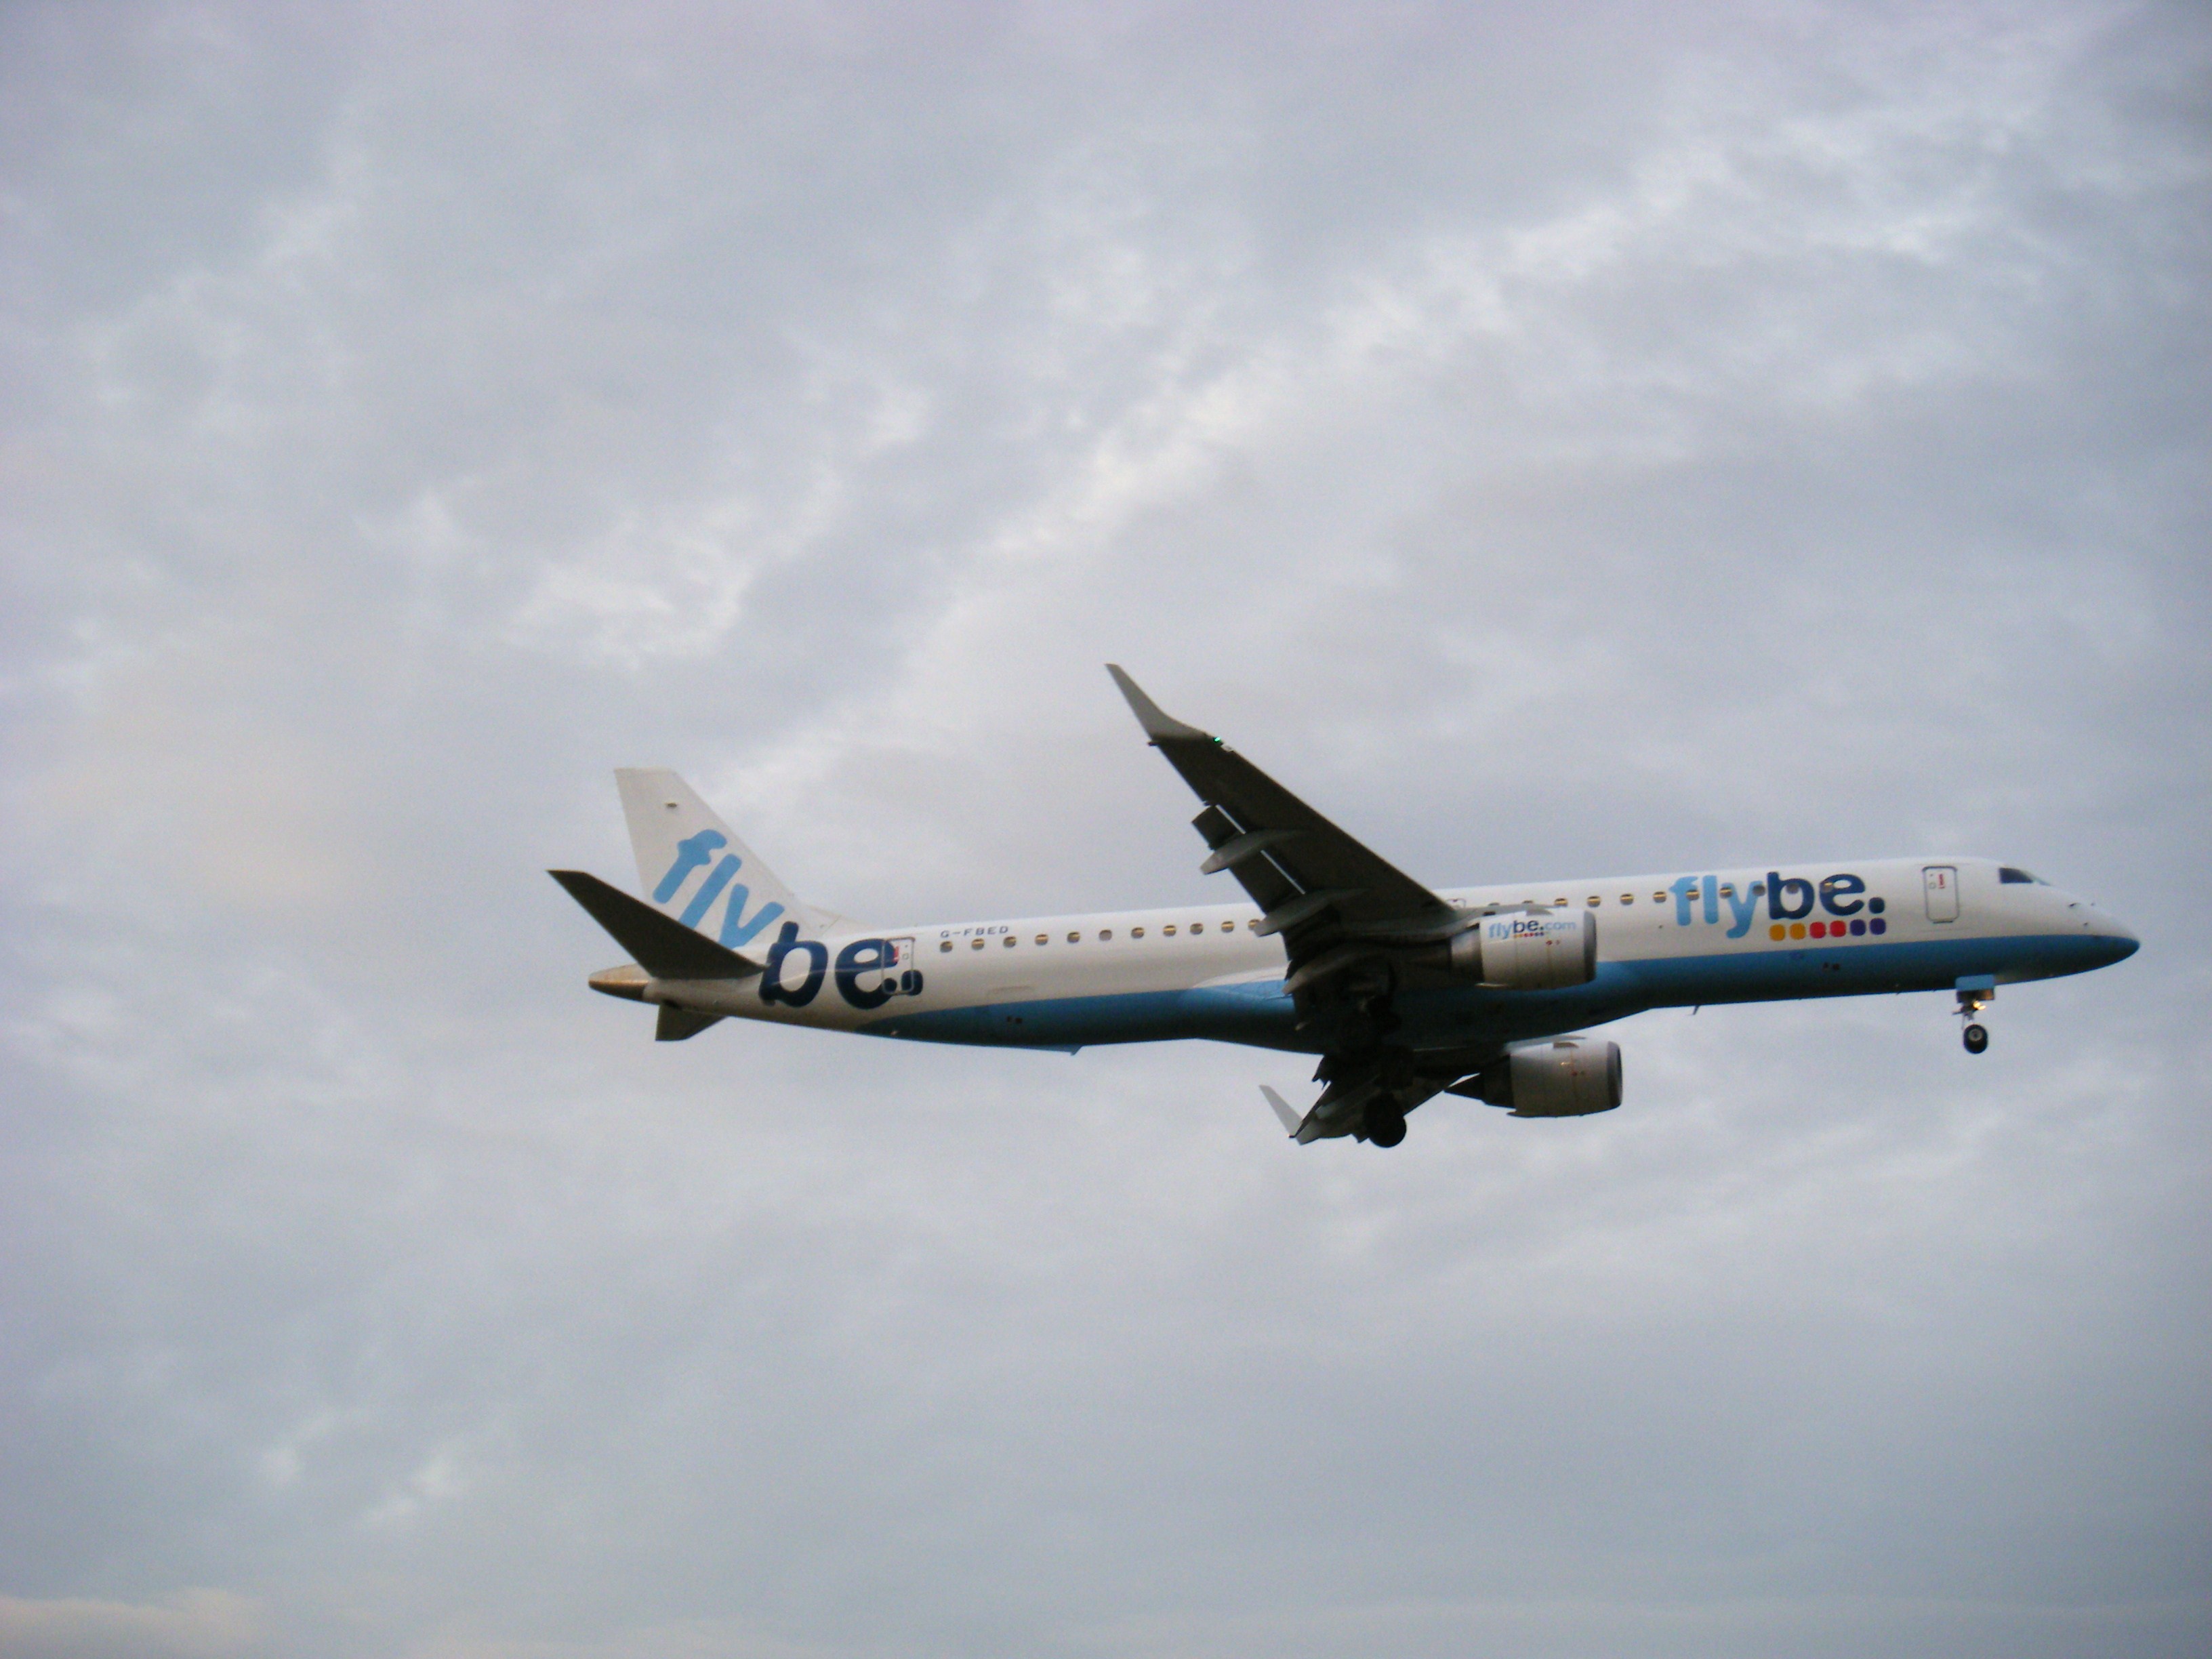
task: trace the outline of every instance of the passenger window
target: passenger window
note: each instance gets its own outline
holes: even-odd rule
[[[1256,933],[1259,925],[1259,919],[1255,917],[1248,921],[1247,926],[1249,930]]]
[[[1144,937],[1145,930],[1142,927],[1134,927],[1130,931],[1132,939],[1140,939]]]
[[[986,942],[982,937],[979,936],[974,939],[971,943],[971,948],[977,951],[983,950]]]
[[[1205,925],[1201,921],[1189,925],[1189,931],[1194,935],[1201,933],[1205,931]]]
[[[1109,941],[1114,938],[1113,930],[1109,928],[1105,928],[1099,931],[1098,937],[1102,942]]]
[[[1591,895],[1587,899],[1586,902],[1589,907],[1593,908],[1600,907],[1601,901],[1601,896]]]
[[[1633,904],[1635,901],[1633,893],[1624,893],[1620,896],[1620,902],[1625,906],[1629,906]]]
[[[1171,937],[1177,932],[1176,924],[1166,924],[1163,929],[1164,935]]]
[[[1723,884],[1718,890],[1722,896],[1734,896],[1735,890],[1732,884]]]
[[[1043,946],[1048,943],[1048,933],[1040,933],[1035,936],[1035,944],[1040,946]]]
[[[1753,883],[1748,890],[1749,895],[1754,898],[1764,896],[1765,890],[1765,884],[1762,881]]]
[[[1553,902],[1555,907],[1564,907],[1570,902],[1563,896],[1555,898]]]
[[[940,942],[940,952],[951,952],[954,947],[952,941],[947,939]]]
[[[1655,891],[1652,895],[1652,902],[1656,904],[1663,904],[1667,895],[1662,891]]]
[[[1018,942],[1016,937],[1009,933],[1003,938],[1003,944],[1006,948],[1013,948]]]
[[[1067,936],[1067,942],[1071,944],[1080,943],[1081,934],[1079,931],[1071,931]]]

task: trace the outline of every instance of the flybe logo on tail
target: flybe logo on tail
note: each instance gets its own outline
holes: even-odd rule
[[[866,939],[850,941],[837,953],[833,974],[828,946],[820,942],[799,938],[799,923],[787,919],[769,949],[758,989],[763,1002],[804,1008],[813,1002],[827,978],[833,978],[840,996],[853,1007],[872,1011],[895,996],[919,996],[923,989],[923,974],[911,964],[911,941]],[[677,919],[696,929],[718,901],[726,896],[719,936],[723,945],[734,949],[748,944],[785,912],[781,902],[766,902],[749,916],[744,913],[750,897],[747,886],[732,881],[743,861],[737,854],[714,855],[727,845],[727,836],[712,829],[701,830],[678,843],[676,857],[651,895],[657,904],[672,902],[695,871],[712,866]],[[789,981],[794,960],[800,974],[795,984]]]
[[[668,904],[679,891],[692,872],[711,863],[713,867],[678,918],[684,926],[696,928],[726,890],[727,898],[719,935],[720,944],[733,950],[745,945],[784,912],[781,902],[765,902],[748,918],[744,912],[751,897],[745,884],[732,882],[743,860],[736,854],[725,854],[716,862],[713,855],[728,843],[726,836],[710,829],[701,830],[678,842],[676,858],[652,894],[655,903]]]

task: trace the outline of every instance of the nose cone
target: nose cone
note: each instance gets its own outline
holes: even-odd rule
[[[2133,956],[2140,949],[2140,939],[2116,919],[2091,908],[2091,933],[2094,948],[2099,958],[2099,965],[2111,965]]]

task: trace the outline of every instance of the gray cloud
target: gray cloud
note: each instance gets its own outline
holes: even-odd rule
[[[0,1635],[33,1650],[618,1659],[708,1654],[1728,1652],[2196,1653],[2208,1634],[2204,964],[2185,918],[2206,806],[2208,31],[2188,8],[1525,11],[1007,8],[573,12],[155,5],[14,9],[4,36],[6,879]],[[1199,1045],[1062,1057],[930,1051],[726,1026],[674,1048],[579,983],[612,950],[539,872],[629,867],[606,769],[676,763],[811,898],[909,921],[1199,896],[1189,804],[1098,673],[1112,657],[1409,867],[1440,882],[1951,848],[2016,858],[2113,906],[2147,947],[2113,973],[2005,993],[1992,1054],[1968,1063],[1933,999],[1654,1015],[1628,1024],[1629,1107],[1578,1125],[1425,1109],[1398,1156],[1281,1146],[1252,1085],[1299,1082],[1291,1062]]]
[[[218,1591],[191,1589],[160,1605],[137,1605],[82,1599],[38,1601],[0,1596],[0,1635],[10,1654],[30,1659],[112,1655],[118,1659],[220,1659],[260,1651],[252,1601]]]

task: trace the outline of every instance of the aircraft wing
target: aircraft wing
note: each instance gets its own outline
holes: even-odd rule
[[[1117,665],[1108,668],[1147,735],[1206,805],[1194,823],[1212,851],[1201,869],[1231,872],[1264,912],[1260,932],[1282,935],[1294,969],[1345,940],[1416,938],[1448,929],[1458,917],[1453,907],[1309,806],[1214,736],[1167,716]]]

